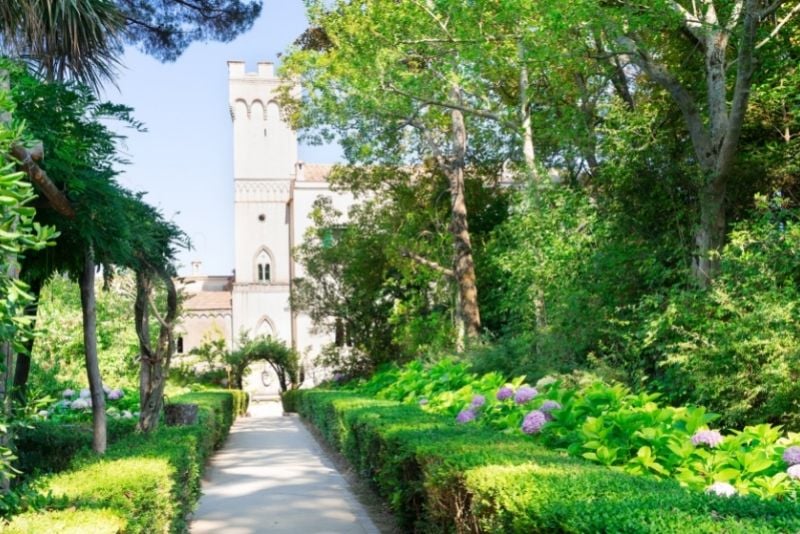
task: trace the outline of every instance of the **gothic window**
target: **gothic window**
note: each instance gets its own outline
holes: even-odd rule
[[[177,337],[177,353],[179,354],[183,354],[184,352],[184,340],[182,336]]]
[[[256,277],[258,282],[267,283],[271,281],[271,260],[269,255],[266,251],[262,250],[258,255],[256,259]]]

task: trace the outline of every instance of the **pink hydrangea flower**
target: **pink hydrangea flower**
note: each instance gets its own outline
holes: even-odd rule
[[[111,400],[118,400],[122,398],[124,396],[124,392],[120,389],[112,389],[108,394],[108,398]]]

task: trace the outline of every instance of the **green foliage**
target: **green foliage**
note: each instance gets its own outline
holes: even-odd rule
[[[25,343],[33,334],[30,318],[25,315],[25,307],[35,301],[35,296],[30,294],[28,285],[18,278],[21,258],[26,254],[46,248],[57,235],[53,228],[33,221],[37,211],[31,205],[36,197],[31,184],[23,179],[23,174],[15,171],[15,165],[9,154],[13,144],[19,142],[23,132],[18,126],[8,126],[7,121],[0,121],[0,343],[8,350],[25,351]],[[0,418],[0,482],[15,476],[9,464],[14,458],[7,446],[6,409]],[[5,405],[10,387],[8,372],[5,359],[0,365],[0,378],[3,382],[0,402]],[[12,111],[14,106],[7,91],[0,89],[0,115]]]
[[[607,469],[543,449],[521,435],[506,435],[486,427],[453,425],[451,418],[423,412],[416,406],[360,397],[352,393],[301,389],[298,400],[299,412],[317,427],[331,444],[341,450],[364,476],[371,478],[408,530],[429,531],[475,530],[523,532],[546,531],[590,532],[603,531],[667,532],[790,532],[800,527],[800,513],[793,503],[762,501],[752,497],[727,499],[681,489],[675,482],[653,480]]]
[[[49,280],[42,290],[38,306],[37,333],[32,352],[32,375],[30,380],[33,387],[46,388],[51,395],[59,396],[65,384],[78,389],[86,385],[86,374],[84,361],[82,320],[79,289],[77,285],[65,277],[56,275]],[[134,280],[129,272],[120,272],[106,284],[97,287],[97,327],[99,364],[103,380],[110,386],[138,387],[138,341],[131,316],[135,297]]]

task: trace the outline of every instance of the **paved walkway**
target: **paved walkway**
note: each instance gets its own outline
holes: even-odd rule
[[[346,482],[325,456],[314,439],[295,416],[282,416],[279,403],[268,402],[250,405],[251,417],[241,418],[236,422],[224,447],[214,455],[203,482],[203,493],[190,528],[192,534],[229,534],[270,533],[313,534],[332,533],[375,534],[380,533],[351,492]]]

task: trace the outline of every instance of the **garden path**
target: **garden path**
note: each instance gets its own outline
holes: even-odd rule
[[[346,482],[296,416],[283,416],[280,404],[276,402],[250,404],[250,417],[239,418],[223,448],[214,455],[203,482],[203,493],[190,528],[191,534],[315,533],[375,534],[379,532],[351,491]]]

